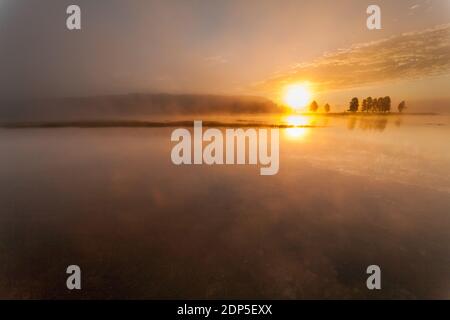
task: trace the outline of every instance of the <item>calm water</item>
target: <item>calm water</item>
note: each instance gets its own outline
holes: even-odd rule
[[[258,166],[174,166],[170,159],[172,128],[0,129],[0,298],[352,298],[450,298],[450,118],[445,116],[351,117],[322,118],[295,116],[276,121],[319,127],[283,129],[280,133],[280,172],[274,176],[260,176]],[[65,267],[76,263],[82,270],[82,291],[67,292]],[[366,267],[373,263],[382,268],[382,290],[374,293],[366,289]]]

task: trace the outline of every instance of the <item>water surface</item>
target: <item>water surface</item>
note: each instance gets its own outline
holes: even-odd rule
[[[170,159],[172,128],[50,128],[0,129],[0,298],[353,298],[450,298],[450,173],[449,116],[365,116],[327,117],[294,115],[277,119],[238,117],[230,120],[234,123],[262,122],[295,124],[300,127],[280,129],[280,172],[274,176],[260,176],[258,166],[174,166]],[[82,291],[70,292],[65,288],[66,266],[77,263],[82,269]],[[365,269],[373,263],[382,268],[382,291],[367,291]]]

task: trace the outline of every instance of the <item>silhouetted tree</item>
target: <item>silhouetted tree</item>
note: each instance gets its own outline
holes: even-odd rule
[[[383,112],[390,112],[391,106],[391,100],[390,96],[385,96],[387,97],[382,98]]]
[[[383,112],[384,110],[384,101],[382,97],[379,97],[378,100],[378,110],[379,112]]]
[[[405,101],[402,101],[398,106],[398,110],[401,114],[405,108],[406,110],[406,105]]]
[[[315,112],[317,111],[319,107],[316,101],[313,101],[310,105],[309,109],[311,112]]]
[[[327,102],[324,107],[324,110],[327,114],[330,110],[330,106]]]
[[[377,98],[373,98],[372,103],[372,112],[377,112],[378,106],[378,102]]]
[[[372,111],[373,111],[373,101],[372,97],[369,96],[366,100],[367,100],[367,110],[366,110],[367,112]]]
[[[359,107],[359,101],[357,97],[353,97],[349,105],[349,110],[347,111],[353,112],[357,112]]]
[[[363,112],[391,112],[391,96],[386,96],[384,97],[380,97],[376,98],[368,97],[362,100],[360,111]],[[350,102],[348,111],[353,112],[357,112],[359,108],[359,101],[357,97],[354,97]],[[402,112],[406,105],[404,101],[398,106],[399,112]]]
[[[385,112],[386,107],[386,103],[384,98],[379,98],[379,111],[381,112]]]
[[[383,100],[380,96],[380,98],[375,98],[376,104],[375,103],[376,109],[375,107],[375,112],[381,112],[383,109]]]
[[[363,99],[361,107],[361,111],[364,112],[368,111],[367,110],[367,99]]]

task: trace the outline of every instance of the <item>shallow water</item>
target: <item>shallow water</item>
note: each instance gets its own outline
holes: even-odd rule
[[[174,166],[170,159],[172,128],[70,128],[48,129],[0,129],[0,298],[349,298],[450,298],[450,118],[446,116],[356,116],[328,117],[295,115],[276,119],[256,117],[232,118],[235,123],[252,121],[277,122],[306,126],[280,130],[280,172],[274,176],[260,176],[257,166]],[[66,288],[66,266],[77,263],[82,269],[82,291],[70,293]],[[380,265],[382,272],[382,291],[367,291],[365,269],[372,264]]]

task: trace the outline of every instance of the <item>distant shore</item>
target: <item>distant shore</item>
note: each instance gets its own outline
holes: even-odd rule
[[[175,127],[193,127],[193,120],[185,121],[166,121],[162,122],[148,121],[132,121],[114,120],[112,121],[60,121],[24,122],[4,123],[0,124],[0,128],[9,129],[32,128],[112,128],[117,127],[130,128],[152,128]],[[272,128],[295,128],[293,127],[310,128],[321,127],[323,126],[311,125],[293,125],[282,123],[277,124],[264,122],[231,122],[209,121],[203,121],[203,127],[210,127],[229,128],[238,127],[250,127],[255,128],[259,127]]]
[[[301,113],[296,113],[294,114],[309,116],[319,115],[322,116],[412,116],[432,116],[439,115],[439,113],[429,112],[426,113],[422,112],[412,113],[402,112],[404,113],[396,112],[342,112],[331,112],[327,113],[323,112],[299,112]]]
[[[0,128],[9,129],[32,128],[110,128],[118,127],[139,128],[188,127],[192,127],[194,120],[202,117],[197,115],[193,115],[191,120],[167,121],[126,120],[71,120],[67,121],[63,120],[47,121],[22,121],[0,122]],[[297,128],[302,127],[306,128],[319,127],[324,127],[315,125],[299,125],[284,123],[283,122],[277,123],[266,121],[236,120],[238,121],[209,121],[207,120],[202,122],[204,127],[217,127],[222,128],[226,127],[230,128],[237,127],[252,127],[281,128]],[[365,113],[359,112],[355,113],[347,112],[341,112],[333,113],[302,113],[280,114],[274,114],[274,116],[309,116],[332,117],[347,117],[351,116],[364,117],[411,116],[431,116],[440,115],[437,113]]]

